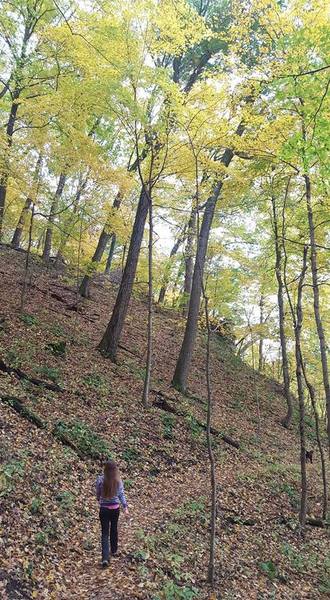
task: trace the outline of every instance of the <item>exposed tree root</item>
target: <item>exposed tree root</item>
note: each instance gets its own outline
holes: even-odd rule
[[[156,394],[156,398],[152,404],[156,407],[181,417],[188,417],[189,413],[186,412],[179,409],[175,406],[166,398],[162,392],[154,390],[151,390]],[[241,448],[240,447],[240,443],[223,433],[211,426],[210,432],[214,435],[219,437],[226,443],[232,446],[237,449]],[[196,420],[196,424],[200,426],[201,428],[206,429],[206,424],[201,421]]]
[[[0,359],[0,371],[13,375],[15,375],[18,379],[22,379],[28,381],[34,385],[39,386],[52,391],[60,393],[64,392],[63,388],[61,388],[58,384],[46,382],[37,378],[31,377],[18,368],[11,367],[5,364],[3,360]]]

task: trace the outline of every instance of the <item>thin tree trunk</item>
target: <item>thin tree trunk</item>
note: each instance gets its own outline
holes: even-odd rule
[[[6,129],[6,135],[5,162],[3,171],[0,176],[0,241],[2,237],[3,223],[6,199],[9,175],[8,155],[11,148],[13,142],[13,138],[14,128],[16,122],[18,109],[19,105],[18,100],[20,93],[17,89],[13,94],[13,101],[11,107]]]
[[[97,246],[91,261],[93,266],[100,262],[104,252],[109,240],[111,234],[107,233],[106,226],[102,231],[99,238]],[[79,288],[79,293],[82,297],[86,298],[90,298],[90,285],[92,274],[90,273],[86,273],[83,278]]]
[[[313,299],[314,313],[319,343],[321,359],[323,382],[326,400],[327,418],[327,428],[329,451],[330,453],[330,390],[329,375],[327,357],[327,347],[322,320],[320,312],[319,297],[318,268],[317,252],[316,248],[314,219],[311,194],[311,184],[309,176],[305,173],[304,177],[306,196],[307,212],[308,216],[309,232],[311,251],[311,267],[313,287]]]
[[[24,32],[20,54],[17,58],[17,62],[12,73],[12,79],[15,83],[12,95],[12,103],[6,129],[5,159],[4,164],[4,169],[0,176],[0,241],[2,237],[3,223],[7,190],[9,175],[8,157],[13,141],[14,128],[16,123],[20,96],[22,91],[21,87],[22,83],[22,74],[26,59],[27,46],[30,39],[33,34],[35,27],[39,20],[36,13],[36,6],[34,7],[28,7],[26,19],[24,27]]]
[[[208,299],[205,294],[204,287],[202,286],[203,295],[205,303],[205,314],[207,329],[206,363],[207,402],[207,424],[206,428],[208,455],[210,464],[211,494],[211,507],[210,530],[210,540],[209,553],[208,574],[207,578],[209,584],[214,588],[215,555],[216,529],[216,503],[217,491],[215,465],[215,460],[212,446],[211,429],[212,407],[212,395],[210,371],[210,344],[211,330],[209,320],[208,303]]]
[[[149,204],[148,194],[144,186],[142,187],[131,237],[126,264],[121,281],[112,315],[99,346],[101,352],[115,362],[116,360],[116,355],[121,334],[128,308],[133,286],[144,230],[146,219],[148,214]]]
[[[102,258],[107,245],[112,234],[108,232],[109,226],[108,222],[103,229],[100,235],[96,249],[92,258],[91,265],[92,269],[95,268],[96,264],[100,262]],[[89,298],[90,296],[90,285],[92,277],[93,271],[90,273],[86,273],[80,285],[79,292],[82,297]],[[113,203],[113,208],[118,209],[120,205],[121,201],[121,195],[122,194],[118,193]]]
[[[165,265],[165,270],[161,288],[159,294],[158,300],[158,304],[162,304],[164,301],[167,289],[171,274],[171,269],[174,256],[176,255],[180,247],[184,240],[185,234],[185,229],[182,234],[176,241],[171,250],[168,262],[166,266]]]
[[[172,384],[179,389],[185,391],[194,348],[197,331],[201,292],[205,261],[209,237],[214,214],[216,206],[223,184],[223,179],[215,185],[212,195],[207,199],[201,227],[198,238],[196,257],[187,319],[184,336],[172,381]],[[227,149],[222,156],[221,163],[228,167],[232,160],[234,155],[233,150]],[[242,136],[244,130],[244,126],[241,122],[236,131],[236,135]]]
[[[303,320],[302,297],[304,280],[307,269],[307,255],[308,249],[305,245],[303,255],[303,263],[298,285],[296,311],[294,308],[291,298],[289,289],[286,285],[286,291],[294,325],[295,341],[296,374],[299,408],[299,422],[300,444],[301,483],[301,497],[299,519],[302,535],[304,535],[306,522],[307,506],[307,484],[306,461],[305,421],[305,406],[304,397],[303,374],[303,366],[301,344],[301,335]]]
[[[21,296],[20,309],[21,313],[23,313],[25,304],[27,284],[30,264],[30,258],[32,242],[33,230],[34,219],[35,207],[34,203],[32,203],[31,217],[29,229],[28,245],[26,254],[25,267],[23,284]]]
[[[88,180],[88,176],[82,182],[80,179],[74,199],[73,204],[72,216],[68,224],[68,229],[64,233],[60,242],[60,245],[56,257],[55,263],[55,267],[58,268],[59,264],[63,259],[63,253],[67,244],[71,234],[75,225],[79,219],[79,215],[77,216],[81,196],[86,187]]]
[[[32,204],[36,199],[36,190],[32,189],[29,195],[26,200],[21,212],[18,222],[13,235],[11,243],[11,247],[14,249],[18,249],[20,248],[23,231],[26,221],[28,212]],[[36,188],[40,175],[40,170],[42,162],[42,158],[40,154],[37,161],[33,178],[32,188]]]
[[[67,177],[65,173],[61,173],[59,179],[56,191],[54,196],[52,202],[48,219],[48,225],[46,230],[44,246],[42,257],[43,261],[47,263],[49,262],[51,252],[52,244],[53,225],[55,221],[55,217],[58,209],[58,204],[63,192]]]
[[[316,404],[316,395],[314,387],[310,382],[307,376],[306,370],[303,359],[303,356],[301,356],[301,361],[304,378],[309,391],[311,401],[312,405],[315,423],[315,430],[317,442],[318,447],[320,455],[322,476],[323,494],[322,511],[322,517],[324,520],[327,518],[328,510],[328,493],[327,478],[325,458],[322,443],[321,441],[319,417]]]
[[[193,207],[191,212],[190,217],[188,224],[188,229],[186,246],[185,251],[185,277],[184,281],[183,302],[183,308],[187,308],[188,305],[192,287],[193,276],[194,266],[194,244],[196,237],[196,228],[197,208]]]
[[[111,270],[111,267],[113,259],[116,243],[116,234],[113,232],[111,236],[111,242],[107,259],[105,270],[105,274],[109,275]]]
[[[263,336],[263,331],[261,330],[260,335],[260,337],[258,349],[258,371],[261,373],[263,370],[264,363],[263,348],[264,339]],[[259,306],[260,308],[260,324],[262,330],[262,327],[264,323],[264,297],[261,293]]]
[[[144,386],[142,399],[144,407],[148,407],[149,399],[149,394],[152,365],[152,347],[153,325],[153,275],[152,271],[153,263],[153,213],[152,200],[149,193],[149,233],[148,256],[148,271],[149,277],[148,288],[148,326],[147,349],[146,371],[145,375]]]
[[[301,465],[301,503],[300,507],[299,520],[302,531],[303,534],[306,524],[307,502],[307,485],[306,462],[305,422],[305,411],[304,394],[302,372],[301,347],[301,332],[303,320],[302,303],[302,298],[303,282],[307,267],[307,248],[304,248],[303,266],[299,281],[297,299],[295,335],[296,343],[296,373],[298,393],[300,418],[299,421],[299,426],[301,449],[300,459]]]
[[[287,404],[287,413],[281,422],[285,428],[289,428],[292,421],[293,412],[292,399],[290,389],[290,379],[287,346],[287,342],[285,330],[285,316],[284,295],[283,291],[284,287],[282,276],[282,258],[281,245],[279,233],[278,220],[275,196],[271,197],[273,220],[274,239],[275,249],[275,270],[278,287],[277,292],[279,319],[280,342],[281,348],[284,391]]]

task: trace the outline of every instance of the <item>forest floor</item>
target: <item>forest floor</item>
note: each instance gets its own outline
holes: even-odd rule
[[[212,342],[212,381],[214,401],[213,427],[241,443],[238,450],[214,435],[214,448],[219,483],[216,564],[216,590],[212,594],[206,583],[208,556],[210,489],[205,430],[199,424],[205,421],[205,335],[200,332],[189,384],[191,393],[185,397],[169,386],[183,331],[184,320],[174,311],[157,309],[155,316],[155,360],[149,410],[141,405],[146,347],[147,302],[143,297],[132,300],[116,365],[101,356],[96,349],[110,315],[117,288],[108,281],[92,285],[92,299],[77,302],[73,279],[66,272],[45,271],[36,259],[23,313],[19,311],[25,255],[2,247],[0,251],[1,302],[0,307],[0,359],[15,372],[0,372],[0,495],[1,507],[0,596],[5,599],[32,598],[122,600],[220,599],[225,600],[317,600],[330,595],[330,561],[328,528],[308,527],[304,541],[297,534],[299,495],[299,444],[296,416],[293,430],[287,431],[279,424],[286,407],[279,385],[256,373],[236,357],[229,342],[217,335]],[[100,456],[108,454],[120,464],[130,508],[130,519],[120,518],[120,555],[106,571],[100,568],[100,533],[94,485],[101,468]],[[313,464],[308,466],[309,516],[321,514],[320,464],[317,455]],[[162,397],[182,415],[175,415],[155,405]],[[309,446],[315,446],[312,421],[307,420]],[[35,378],[49,383],[48,388],[30,381]]]

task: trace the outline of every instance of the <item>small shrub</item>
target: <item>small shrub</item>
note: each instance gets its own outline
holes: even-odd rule
[[[194,588],[186,586],[178,586],[174,581],[169,581],[163,588],[162,592],[164,596],[165,600],[192,600],[197,598],[198,590]]]
[[[27,313],[24,313],[20,315],[20,320],[26,324],[26,325],[30,326],[34,325],[38,323],[38,321],[37,317],[31,314]]]
[[[60,375],[58,368],[43,366],[38,368],[38,373],[43,376],[45,377],[54,383],[58,383]]]
[[[42,531],[39,531],[35,536],[35,541],[37,545],[45,545],[48,541],[48,537],[46,533]]]
[[[170,414],[164,414],[162,417],[163,431],[163,435],[165,439],[172,440],[173,438],[173,431],[175,426],[176,420],[175,416]]]
[[[33,514],[37,514],[41,513],[42,507],[42,500],[38,497],[36,497],[32,499],[30,507],[30,512]]]
[[[137,449],[133,447],[128,447],[130,448],[126,448],[122,453],[122,458],[128,463],[134,462],[138,460],[140,457],[140,453]]]
[[[22,363],[22,359],[17,349],[13,348],[8,350],[5,354],[5,360],[10,366],[14,368],[18,368],[20,367]]]
[[[64,357],[66,353],[66,341],[62,340],[58,342],[53,342],[48,344],[47,347],[52,353],[54,356],[59,357]]]
[[[203,429],[197,421],[195,417],[193,415],[189,415],[186,417],[186,421],[189,427],[191,433],[194,438],[197,439],[203,431]]]
[[[74,503],[75,498],[73,494],[71,492],[67,491],[63,491],[56,495],[55,499],[60,503],[61,507],[66,508],[67,508],[71,507]]]
[[[23,477],[25,467],[25,463],[21,461],[17,460],[10,460],[2,465],[0,468],[0,497],[9,494],[14,487],[15,487],[15,483]]]
[[[65,332],[66,333],[64,329],[61,325],[57,324],[52,324],[49,329],[55,335],[59,337],[61,336],[65,336]]]
[[[296,489],[290,485],[285,483],[281,486],[281,487],[280,491],[286,493],[289,499],[291,505],[293,509],[297,510],[299,508],[300,504],[300,500],[299,495]]]
[[[90,457],[96,459],[112,458],[108,444],[96,433],[90,429],[88,425],[78,420],[70,421],[71,422],[58,421],[54,428],[54,435],[64,441],[71,442],[82,454]]]
[[[100,375],[96,373],[87,373],[83,378],[83,382],[87,385],[96,389],[98,389],[102,388],[105,384],[106,383],[103,377]]]
[[[263,562],[259,563],[260,568],[268,577],[271,581],[274,581],[278,576],[278,568],[272,560],[270,560]]]

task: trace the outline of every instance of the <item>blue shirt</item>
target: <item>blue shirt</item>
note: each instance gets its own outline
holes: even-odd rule
[[[104,476],[100,475],[97,479],[96,484],[96,497],[99,502],[100,506],[106,506],[113,505],[121,503],[122,507],[127,509],[127,501],[125,495],[123,483],[121,480],[119,481],[117,494],[111,498],[103,498],[102,494],[103,490]]]

